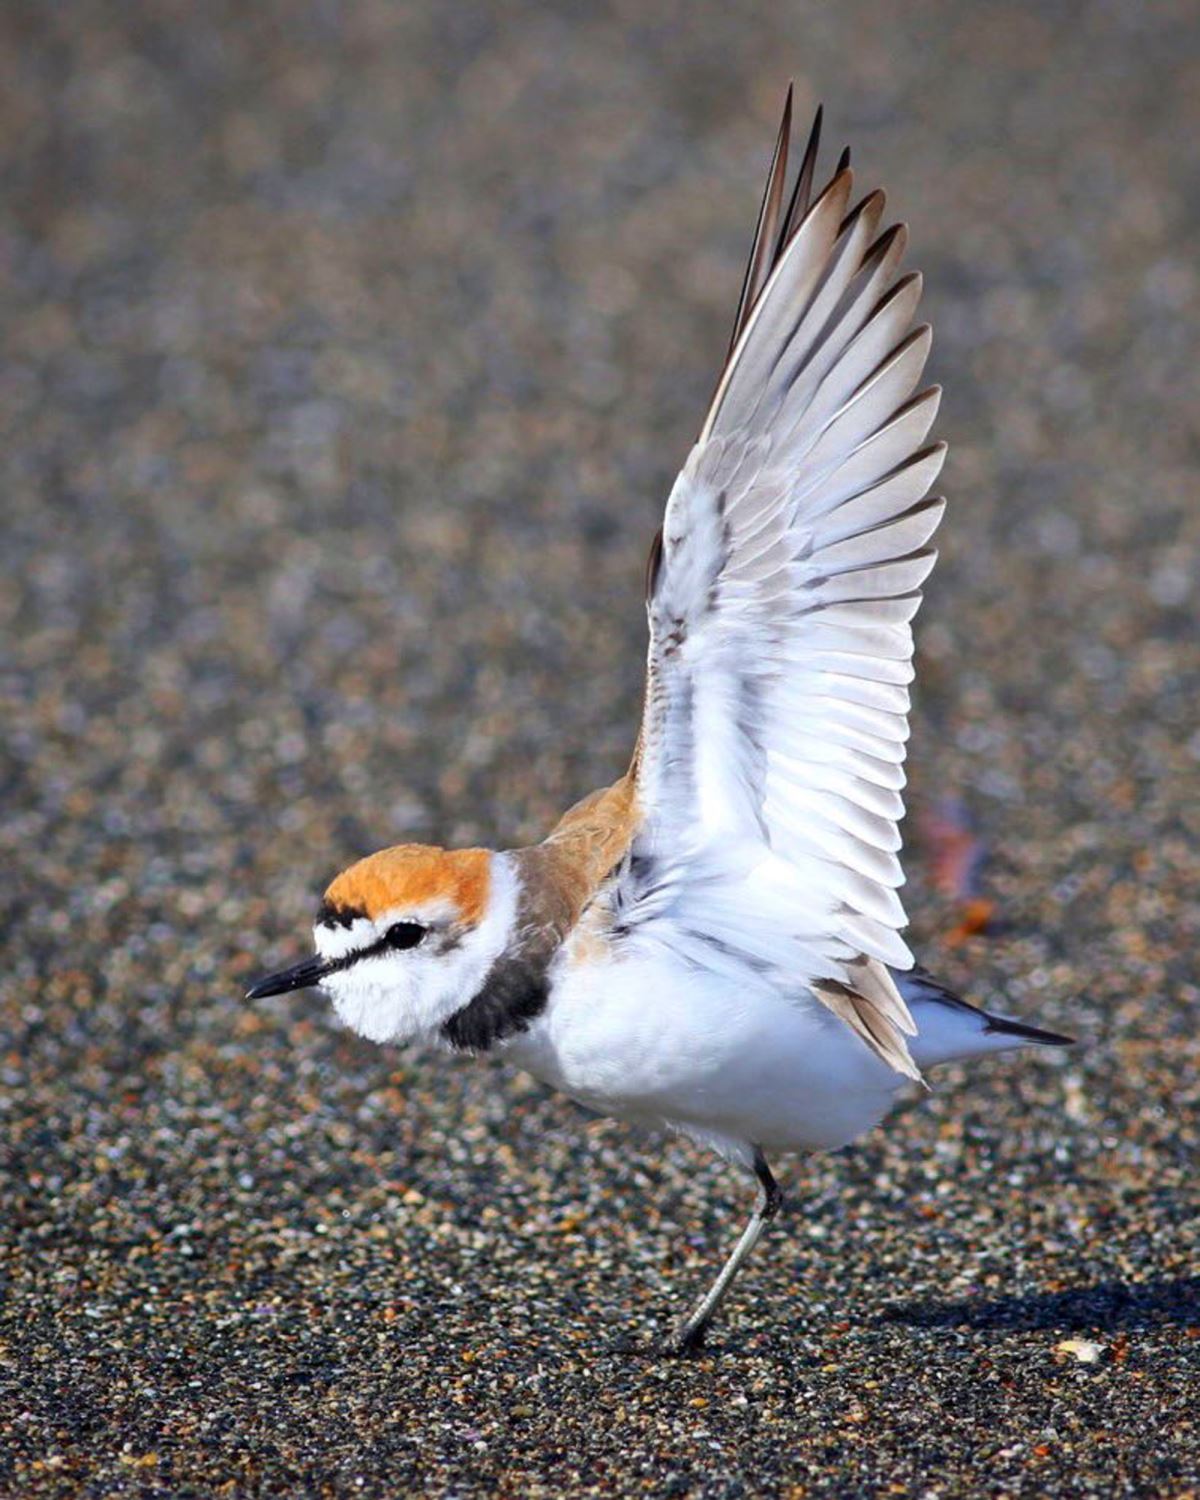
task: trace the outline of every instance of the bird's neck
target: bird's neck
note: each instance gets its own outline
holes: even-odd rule
[[[516,911],[508,944],[492,964],[478,992],[442,1024],[439,1035],[455,1049],[479,1053],[528,1028],[549,1003],[550,965],[599,888],[627,850],[636,822],[633,781],[626,776],[612,786],[592,795],[566,813],[544,843],[507,854],[518,881]]]

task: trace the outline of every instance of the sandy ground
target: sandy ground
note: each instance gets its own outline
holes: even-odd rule
[[[1196,1239],[1200,508],[1196,507],[1200,22],[1189,4],[688,4],[510,5],[13,3],[0,21],[3,315],[0,596],[3,964],[0,968],[0,1493],[6,1495],[1187,1495],[1200,1474],[1200,1315]],[[318,891],[349,858],[403,837],[502,844],[536,837],[567,802],[618,772],[632,742],[643,651],[640,574],[650,532],[713,381],[787,74],[912,226],[952,445],[942,557],[921,622],[909,828],[914,939],[928,964],[979,999],[1083,1036],[1079,1050],[942,1073],[938,1089],[848,1153],[779,1165],[791,1201],[702,1359],[660,1362],[652,1342],[710,1274],[749,1202],[747,1184],[697,1151],[599,1123],[505,1068],[377,1049],[343,1034],[311,994],[247,1006],[245,980],[302,954]],[[939,870],[947,806],[974,822],[992,930],[969,936]]]

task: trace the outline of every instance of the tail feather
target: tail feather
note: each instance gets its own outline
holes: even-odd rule
[[[951,1060],[971,1057],[1020,1045],[1070,1046],[1075,1044],[1075,1038],[1030,1025],[1017,1019],[988,1012],[966,1001],[918,967],[908,972],[894,972],[893,976],[917,1023],[918,1035],[912,1040],[912,1051],[919,1065],[924,1067]]]
[[[1055,1046],[1072,1046],[1077,1044],[1075,1038],[1033,1026],[1013,1018],[998,1015],[984,1011],[979,1012],[985,1019],[985,1032],[1012,1036],[1035,1044]]]

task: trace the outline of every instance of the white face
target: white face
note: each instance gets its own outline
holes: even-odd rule
[[[320,958],[338,962],[339,968],[320,979],[320,987],[329,993],[339,1018],[362,1036],[377,1042],[403,1041],[424,1033],[432,1033],[479,992],[493,963],[509,943],[516,906],[516,881],[506,861],[493,855],[488,907],[477,927],[463,927],[450,904],[433,902],[385,913],[375,920],[358,919],[350,927],[317,925],[313,933]]]

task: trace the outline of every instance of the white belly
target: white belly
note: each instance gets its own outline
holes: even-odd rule
[[[727,977],[688,969],[670,960],[639,958],[565,966],[556,979],[546,1011],[506,1048],[508,1056],[535,1076],[603,1115],[680,1129],[736,1158],[748,1160],[752,1145],[785,1150],[822,1150],[844,1145],[878,1123],[906,1081],[881,1062],[817,1001],[779,997],[753,976],[735,987]]]

